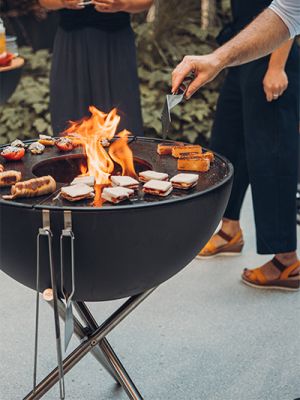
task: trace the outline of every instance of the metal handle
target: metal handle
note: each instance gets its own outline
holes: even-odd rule
[[[39,307],[39,291],[40,287],[39,283],[40,277],[40,242],[41,236],[46,236],[48,243],[49,264],[53,297],[54,318],[55,326],[56,344],[57,354],[57,358],[59,374],[60,399],[65,399],[65,395],[64,376],[62,358],[61,341],[59,320],[58,307],[58,301],[55,268],[53,263],[52,242],[53,235],[50,226],[50,214],[48,210],[42,210],[43,223],[43,227],[39,229],[39,232],[37,236],[37,255],[36,278],[36,313],[35,336],[34,359],[33,389],[34,393],[36,388],[37,372],[38,350]]]
[[[189,76],[187,77],[186,77],[179,87],[176,93],[176,94],[180,94],[185,95],[186,92],[190,84],[194,79],[194,76]]]
[[[65,225],[60,237],[60,250],[61,272],[61,291],[66,301],[71,301],[75,291],[75,267],[74,248],[74,244],[75,238],[74,234],[72,230],[72,220],[71,211],[64,211],[64,223]],[[64,285],[64,262],[63,241],[64,238],[71,238],[71,269],[72,285],[72,289],[69,295],[65,292]]]
[[[60,238],[60,251],[61,273],[61,291],[64,297],[66,304],[65,327],[65,351],[66,351],[74,332],[74,321],[72,307],[72,299],[75,292],[75,269],[74,246],[75,238],[74,234],[72,230],[72,216],[71,211],[64,211],[64,228],[62,231]],[[64,238],[70,238],[71,242],[71,275],[72,279],[71,286],[71,293],[67,294],[64,287]]]

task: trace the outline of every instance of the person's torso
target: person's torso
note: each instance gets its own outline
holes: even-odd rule
[[[231,0],[231,5],[233,20],[233,26],[236,31],[237,32],[244,28],[248,24],[260,13],[271,4],[272,0]]]
[[[64,9],[60,10],[60,25],[63,29],[68,30],[72,30],[81,29],[87,27],[93,27],[108,31],[116,31],[124,28],[130,26],[130,14],[125,12],[107,13],[102,13],[95,10],[94,6],[86,6],[83,10],[78,10]]]

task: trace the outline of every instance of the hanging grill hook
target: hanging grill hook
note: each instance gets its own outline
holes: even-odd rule
[[[60,238],[60,250],[61,272],[61,293],[63,294],[66,304],[65,327],[65,351],[66,351],[71,339],[74,332],[74,321],[73,314],[72,299],[75,292],[75,269],[74,248],[74,244],[75,238],[74,234],[72,230],[72,216],[71,211],[64,211],[64,228],[62,231]],[[70,294],[66,293],[64,286],[64,253],[63,248],[64,238],[70,238],[71,252],[71,268],[72,286]]]
[[[65,399],[65,394],[64,377],[62,359],[61,341],[59,320],[58,307],[58,300],[55,269],[53,264],[52,241],[53,235],[50,226],[50,214],[49,210],[43,210],[42,213],[43,223],[43,227],[39,229],[39,232],[37,236],[37,254],[36,277],[36,311],[35,318],[36,318],[35,329],[34,362],[33,385],[33,393],[35,392],[37,379],[38,344],[39,320],[39,309],[40,287],[39,283],[40,275],[40,247],[41,237],[43,236],[47,237],[48,247],[49,263],[51,282],[53,294],[54,321],[55,323],[56,346],[57,352],[57,358],[59,374],[60,399]]]

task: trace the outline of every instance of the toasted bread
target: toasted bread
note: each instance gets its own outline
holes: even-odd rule
[[[208,152],[202,153],[202,156],[209,159],[211,163],[214,161],[215,157],[213,152],[210,151],[206,151]]]
[[[177,169],[180,170],[186,171],[207,172],[210,168],[210,161],[208,158],[202,157],[193,157],[195,158],[184,159],[186,158],[178,159],[177,165]]]
[[[176,146],[172,148],[172,156],[176,158],[178,158],[182,155],[186,153],[194,153],[201,154],[202,152],[202,147],[199,145],[187,145],[185,146]]]
[[[171,155],[173,147],[181,146],[180,143],[159,143],[157,146],[157,153],[160,155]]]

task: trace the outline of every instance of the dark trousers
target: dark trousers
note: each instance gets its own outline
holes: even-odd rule
[[[212,149],[226,156],[234,164],[235,176],[231,196],[224,217],[233,220],[239,220],[241,208],[247,188],[251,185],[256,228],[257,250],[259,254],[273,254],[287,252],[296,250],[296,196],[298,152],[299,94],[299,61],[295,45],[292,50],[286,66],[289,83],[288,88],[278,100],[267,103],[262,82],[268,66],[269,58],[267,57],[242,66],[230,69],[219,97],[212,134],[211,145]]]

